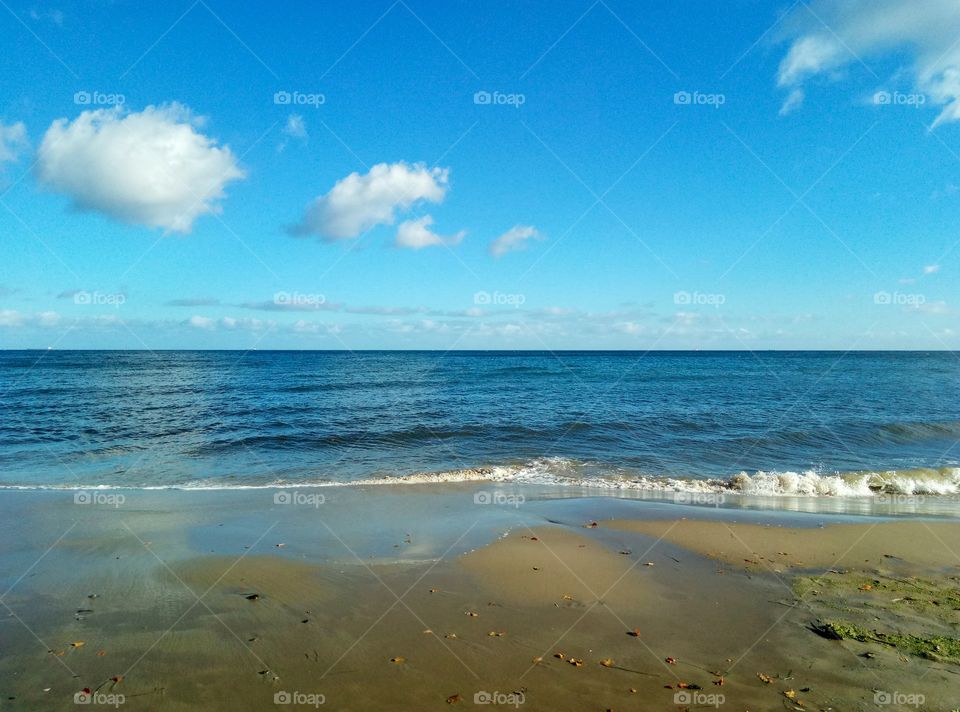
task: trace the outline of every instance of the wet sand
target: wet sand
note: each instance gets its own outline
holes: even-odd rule
[[[474,507],[474,487],[350,495],[329,500],[337,509],[274,507],[271,494],[171,493],[132,496],[120,507],[83,507],[48,496],[0,498],[4,595],[0,609],[0,705],[5,709],[74,709],[74,695],[86,687],[99,695],[94,702],[135,710],[265,710],[290,698],[290,708],[415,710],[472,708],[476,702],[532,710],[710,709],[910,709],[923,694],[921,709],[950,710],[960,704],[960,665],[942,658],[917,656],[881,643],[825,639],[809,628],[820,619],[841,619],[873,628],[960,637],[960,616],[950,592],[960,588],[960,561],[948,551],[960,544],[960,523],[826,519],[767,513],[723,512],[612,500],[539,497],[531,492],[521,508]],[[878,705],[877,690],[904,704]]]

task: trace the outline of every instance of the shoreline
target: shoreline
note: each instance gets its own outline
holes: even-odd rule
[[[960,562],[917,534],[931,528],[943,542],[960,541],[960,523],[939,518],[897,519],[858,515],[686,506],[652,500],[575,496],[550,488],[531,491],[515,507],[476,503],[477,484],[348,490],[317,504],[277,504],[264,492],[138,492],[119,505],[77,504],[60,492],[0,492],[0,561],[5,595],[0,640],[0,692],[11,709],[74,709],[73,695],[85,688],[100,695],[124,695],[123,709],[268,710],[280,694],[321,709],[456,709],[486,698],[507,706],[520,700],[531,709],[709,708],[722,697],[726,709],[771,709],[801,701],[806,709],[874,709],[875,691],[924,696],[924,709],[948,709],[960,675],[960,664],[873,642],[825,639],[809,629],[821,619],[890,634],[960,637],[960,612],[925,601],[960,587]],[[831,557],[838,542],[858,543],[854,557],[836,564]]]

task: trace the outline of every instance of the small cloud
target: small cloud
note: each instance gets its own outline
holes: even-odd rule
[[[429,228],[434,221],[431,215],[426,215],[420,218],[403,222],[399,225],[395,243],[397,247],[417,250],[432,246],[440,246],[444,245],[451,246],[459,244],[467,233],[463,230],[451,236],[442,236],[432,232]]]
[[[291,114],[288,118],[286,125],[283,129],[283,133],[294,138],[303,139],[307,138],[307,130],[302,116],[298,114]]]
[[[16,123],[7,125],[0,122],[0,165],[9,162],[15,162],[23,151],[28,145],[26,128],[23,122]]]
[[[936,264],[924,266],[923,271],[924,275],[934,274],[940,271],[940,265]]]
[[[393,224],[398,212],[404,212],[421,201],[440,203],[444,198],[448,189],[449,169],[436,167],[430,168],[421,163],[411,165],[404,162],[392,163],[381,163],[374,166],[365,174],[353,173],[337,182],[327,194],[317,197],[307,208],[301,222],[289,231],[296,236],[315,235],[326,241],[332,241],[355,238],[365,231],[379,225]]]
[[[204,330],[213,330],[216,326],[216,321],[212,318],[194,315],[190,317],[187,323],[192,327]]]
[[[61,10],[55,9],[42,11],[36,8],[32,8],[29,12],[30,17],[34,22],[48,21],[58,26],[62,26],[64,21],[64,14]]]
[[[492,256],[498,258],[509,252],[516,251],[521,251],[527,249],[529,239],[543,240],[543,236],[532,226],[526,225],[516,225],[509,230],[495,239],[489,247],[489,251]]]
[[[799,88],[794,88],[790,92],[779,110],[778,115],[782,117],[786,116],[801,107],[805,98],[804,90]]]

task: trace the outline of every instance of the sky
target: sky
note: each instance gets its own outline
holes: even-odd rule
[[[4,0],[0,13],[0,348],[265,349],[960,349],[960,233],[960,4],[952,0],[647,1],[587,0],[444,2],[429,0],[257,3]]]

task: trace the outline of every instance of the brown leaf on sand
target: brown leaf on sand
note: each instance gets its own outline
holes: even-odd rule
[[[580,667],[584,664],[582,659],[574,658],[571,657],[568,661],[569,663],[575,667]]]
[[[117,675],[119,676],[112,676],[111,680],[115,686],[116,685],[122,682],[125,676],[121,675]]]
[[[592,521],[587,524],[584,525],[585,528],[596,528],[599,526],[597,522],[596,521]]]
[[[489,631],[488,633],[488,637],[502,637],[506,635],[506,631]]]
[[[461,702],[463,698],[460,694],[455,694],[450,696],[446,700],[446,704],[455,704]]]
[[[458,637],[456,633],[449,633],[444,636],[447,639],[457,639]]]
[[[104,650],[100,650],[95,654],[99,657],[102,657],[106,656],[106,651]]]
[[[405,662],[406,662],[405,658],[401,656],[397,656],[390,659],[390,662],[396,664],[401,664]]]
[[[541,664],[543,660],[542,656],[539,656],[532,659],[532,664],[535,665]]]
[[[564,660],[566,657],[564,653],[562,652],[556,652],[553,657],[558,658],[556,659]]]
[[[651,567],[655,566],[654,562],[647,562],[643,565],[647,567]]]
[[[796,691],[791,689],[791,690],[784,691],[783,695],[789,699],[794,700],[795,700],[796,696]]]
[[[769,676],[765,674],[761,673],[757,673],[757,677],[763,682],[767,684],[771,684],[774,680]]]
[[[571,596],[567,594],[563,594],[561,597],[561,600],[566,600],[571,601],[575,599]]]
[[[479,616],[479,613],[471,611],[469,611],[465,614],[468,615],[470,617],[474,617],[474,618]]]
[[[677,662],[675,658],[671,657],[668,657],[664,659],[667,664],[675,665]]]
[[[85,645],[85,641],[77,641],[69,644],[71,648],[79,648]]]
[[[429,591],[431,594],[439,592],[439,589],[434,588],[430,588]]]
[[[629,630],[627,634],[631,636],[632,637],[640,637],[640,630],[639,628],[635,628],[630,631]]]
[[[614,665],[614,660],[610,658],[604,658],[606,659],[601,659],[599,662],[600,665],[606,667],[613,667]]]
[[[715,680],[714,679],[713,684],[717,686],[722,686],[725,684],[725,680],[722,676]]]

